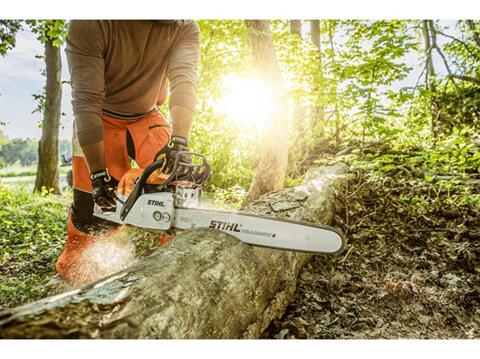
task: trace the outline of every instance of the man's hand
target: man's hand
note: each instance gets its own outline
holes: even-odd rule
[[[170,142],[166,145],[156,154],[155,159],[156,161],[163,160],[162,166],[158,171],[163,173],[168,174],[172,171],[174,166],[176,153],[179,151],[188,151],[188,138],[181,136],[172,136]]]
[[[103,211],[115,211],[116,207],[115,182],[116,182],[109,174],[107,169],[104,169],[91,173],[90,178],[91,178],[93,190],[92,191],[92,196],[95,203],[100,206]]]

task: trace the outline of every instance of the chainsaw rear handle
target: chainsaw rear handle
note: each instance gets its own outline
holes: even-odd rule
[[[201,185],[210,176],[210,167],[205,156],[197,153],[186,151],[178,151],[175,156],[175,161],[172,171],[166,180],[158,187],[158,192],[160,192],[173,181],[178,179],[177,176],[181,175],[184,180],[192,179],[196,185]],[[146,185],[147,180],[154,171],[163,167],[164,160],[159,160],[154,162],[145,168],[126,201],[122,209],[120,217],[123,222],[137,200],[141,196]],[[202,164],[195,164],[192,162],[186,162],[181,160],[183,156],[196,157],[202,160]],[[196,180],[196,176],[201,177],[202,180],[198,182]],[[178,171],[181,168],[185,171],[179,174]]]

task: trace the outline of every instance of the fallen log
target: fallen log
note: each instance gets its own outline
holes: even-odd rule
[[[302,267],[313,256],[309,254],[249,246],[226,234],[212,229],[194,229],[183,232],[168,244],[121,271],[85,287],[8,310],[0,312],[0,338],[258,338],[272,320],[281,316],[295,291],[297,275]],[[309,171],[301,185],[265,195],[244,210],[250,212],[326,224],[331,223],[335,210],[335,194],[340,191],[347,180],[345,164],[338,164]]]

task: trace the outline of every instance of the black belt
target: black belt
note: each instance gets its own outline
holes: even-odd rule
[[[137,114],[130,114],[117,112],[103,108],[102,111],[102,113],[115,118],[128,120],[133,119],[138,119],[144,117],[144,116],[151,111],[149,111],[145,113]]]

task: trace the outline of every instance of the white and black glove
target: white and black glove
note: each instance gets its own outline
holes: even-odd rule
[[[92,196],[95,203],[104,211],[116,211],[116,199],[115,190],[117,183],[117,181],[111,177],[107,169],[104,169],[91,173],[90,178],[92,182]]]
[[[176,153],[180,151],[188,151],[188,138],[181,136],[172,136],[170,142],[161,149],[155,156],[156,161],[162,160],[163,162],[162,166],[160,169],[161,172],[168,174],[172,172],[174,166]],[[182,161],[188,162],[189,158],[186,156],[182,156]]]

